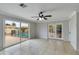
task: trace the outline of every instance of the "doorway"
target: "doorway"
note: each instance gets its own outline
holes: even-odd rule
[[[60,23],[56,24],[49,24],[48,27],[48,38],[55,39],[63,39],[63,24],[58,24]]]

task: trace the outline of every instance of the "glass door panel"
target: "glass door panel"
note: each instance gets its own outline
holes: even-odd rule
[[[29,25],[28,23],[21,23],[20,33],[21,41],[24,41],[29,39],[30,38]]]
[[[7,20],[5,20],[5,47],[8,47],[12,45],[16,44],[20,42],[20,37],[18,36],[20,32],[20,22],[13,21]]]
[[[51,24],[50,26],[49,24],[49,30],[48,28],[49,33],[48,31],[49,35],[49,38],[55,38],[55,25]]]
[[[58,38],[62,38],[62,24],[57,24],[56,27],[56,37]]]

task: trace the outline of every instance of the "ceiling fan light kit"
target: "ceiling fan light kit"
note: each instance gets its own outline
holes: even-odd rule
[[[41,13],[40,11],[37,17],[39,17],[36,19],[42,21],[43,20],[47,20],[48,17],[52,17],[52,15],[46,15],[42,14],[45,13],[41,11]],[[36,18],[35,16],[34,18]],[[32,16],[32,18],[33,18],[33,17]]]

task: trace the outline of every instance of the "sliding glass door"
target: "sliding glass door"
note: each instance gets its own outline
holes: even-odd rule
[[[7,20],[5,22],[5,47],[6,47],[16,44],[20,42],[20,37],[16,36],[20,33],[20,22],[13,21]]]
[[[30,34],[29,25],[28,23],[21,23],[21,29],[20,27],[21,32],[20,33],[21,41],[24,41],[29,39],[30,38]]]
[[[5,47],[8,47],[16,44],[29,39],[30,37],[30,32],[29,28],[30,30],[29,25],[28,23],[16,22],[18,21],[5,20],[5,45],[4,43]]]

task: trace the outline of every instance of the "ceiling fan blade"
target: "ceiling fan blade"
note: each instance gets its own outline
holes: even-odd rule
[[[39,16],[32,16],[32,18],[39,18]]]
[[[48,19],[44,17],[45,21],[46,20]]]
[[[52,15],[47,15],[44,17],[52,17]]]
[[[38,18],[37,20],[39,20]]]

